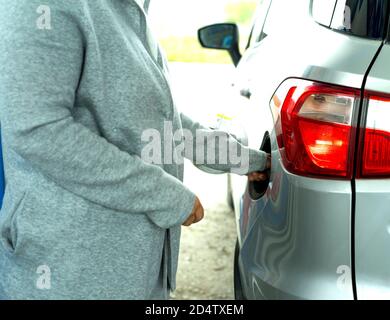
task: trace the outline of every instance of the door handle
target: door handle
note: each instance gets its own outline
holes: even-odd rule
[[[251,99],[252,93],[250,89],[241,89],[240,91],[240,95],[248,99]]]

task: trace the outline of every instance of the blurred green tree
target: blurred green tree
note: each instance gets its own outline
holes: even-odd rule
[[[175,36],[174,34],[160,38],[160,43],[165,50],[170,61],[191,62],[226,63],[231,63],[231,59],[227,51],[206,49],[201,47],[196,36],[194,35],[196,32],[192,34]],[[225,11],[225,21],[235,23],[240,27],[240,46],[242,51],[245,49],[248,39],[254,14],[257,6],[260,0],[221,0],[224,5],[220,9]]]

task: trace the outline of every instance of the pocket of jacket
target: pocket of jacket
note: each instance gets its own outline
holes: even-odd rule
[[[17,246],[18,238],[18,230],[17,226],[16,221],[17,216],[23,211],[24,204],[26,197],[26,192],[22,192],[18,197],[13,197],[12,195],[4,196],[4,202],[3,207],[0,214],[0,235],[1,243],[6,250],[10,253],[14,254]]]

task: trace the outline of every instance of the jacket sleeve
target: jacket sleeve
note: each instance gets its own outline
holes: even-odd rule
[[[77,87],[82,71],[84,48],[84,39],[80,24],[83,12],[82,2],[78,0],[63,1],[58,0],[46,1],[50,5],[51,29],[40,29],[37,24],[41,0],[20,0],[16,1],[0,0],[0,115],[2,126],[3,138],[8,147],[18,154],[48,178],[70,192],[82,198],[107,208],[130,214],[146,214],[158,227],[167,228],[182,224],[192,211],[195,195],[178,180],[168,174],[159,167],[143,162],[138,156],[130,155],[75,121],[72,115]]]
[[[181,119],[184,132],[189,133],[184,135],[186,140],[186,148],[185,157],[192,161],[196,166],[205,171],[213,173],[225,173],[230,172],[242,175],[258,171],[264,171],[266,167],[267,155],[265,152],[248,148],[231,135],[225,132],[206,128],[199,123],[194,121],[190,118],[182,113]],[[186,138],[191,136],[191,139]],[[189,139],[192,142],[188,143]]]

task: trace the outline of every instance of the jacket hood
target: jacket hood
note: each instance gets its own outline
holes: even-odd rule
[[[149,7],[150,3],[151,0],[135,0],[136,3],[146,11],[144,12],[148,12]]]

